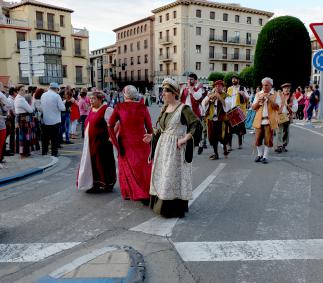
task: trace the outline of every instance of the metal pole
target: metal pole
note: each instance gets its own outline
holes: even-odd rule
[[[320,82],[319,86],[320,94],[319,111],[319,120],[323,120],[323,100],[322,102],[323,94],[323,71],[320,71]]]
[[[32,65],[31,54],[32,56],[31,47],[31,43],[29,40],[28,42],[27,48],[28,52],[28,61],[29,69],[28,82],[29,86],[32,86]]]

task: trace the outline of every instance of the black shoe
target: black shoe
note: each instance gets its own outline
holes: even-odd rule
[[[91,194],[98,194],[103,192],[103,190],[96,188],[91,188],[87,190],[86,189],[86,193]]]
[[[287,148],[285,147],[283,147],[282,150],[284,152],[288,152]]]
[[[203,147],[200,147],[199,145],[198,150],[198,155],[202,154],[203,150]]]
[[[74,142],[68,141],[66,141],[65,144],[74,144]]]
[[[262,158],[261,162],[264,164],[268,164],[268,159],[266,158]]]
[[[219,158],[218,154],[216,153],[212,155],[208,158],[211,160],[218,160]]]
[[[277,147],[279,148],[275,149],[275,152],[280,153],[282,153],[283,149],[282,151],[282,147]]]
[[[257,156],[255,160],[253,161],[258,162],[262,162],[263,157],[261,156]]]
[[[57,148],[62,149],[64,147],[62,145],[58,145]]]

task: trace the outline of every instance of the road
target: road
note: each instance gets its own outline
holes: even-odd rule
[[[73,145],[66,145],[62,151],[58,166],[40,175],[0,188],[0,282],[32,282],[76,258],[96,248],[115,244],[132,246],[144,255],[147,269],[147,282],[323,282],[323,189],[322,185],[323,165],[323,134],[321,128],[308,129],[296,123],[291,129],[291,141],[288,153],[278,154],[271,153],[269,165],[253,163],[254,158],[252,144],[255,135],[247,134],[244,141],[244,149],[234,149],[227,159],[209,160],[210,149],[195,157],[193,163],[193,185],[196,189],[189,213],[184,219],[167,220],[157,217],[146,207],[139,203],[122,200],[117,184],[113,193],[89,195],[75,190],[75,179],[83,142],[79,140]],[[154,105],[150,110],[155,121],[159,109]]]

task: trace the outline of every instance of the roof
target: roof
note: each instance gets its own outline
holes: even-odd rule
[[[105,46],[97,49],[92,50],[91,53],[97,51],[110,49],[114,49],[115,48],[116,50],[116,44],[112,44],[112,45]]]
[[[11,9],[13,9],[22,6],[27,5],[31,5],[45,8],[49,8],[66,12],[73,13],[74,11],[70,9],[53,5],[33,0],[22,0],[21,2],[12,4],[8,7]]]
[[[274,13],[266,11],[249,8],[240,6],[239,4],[235,4],[223,3],[216,2],[204,0],[176,0],[176,1],[166,5],[160,7],[153,10],[151,12],[155,14],[171,8],[173,8],[179,5],[197,5],[214,8],[236,11],[250,13],[271,17],[275,14]]]
[[[129,27],[135,25],[149,20],[154,21],[155,17],[154,16],[151,16],[144,18],[128,24],[114,29],[113,31],[116,32]]]

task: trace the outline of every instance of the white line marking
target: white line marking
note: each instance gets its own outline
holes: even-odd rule
[[[296,260],[323,259],[323,239],[310,239],[306,240],[279,240],[257,241],[245,241],[223,242],[178,242],[173,244],[184,261],[195,261],[193,262],[202,261],[214,262],[233,261],[244,261],[287,260]]]
[[[72,271],[76,269],[80,266],[92,260],[97,257],[109,252],[117,250],[117,248],[115,247],[106,247],[101,249],[95,250],[92,252],[76,259],[71,262],[72,263],[67,264],[55,271],[50,274],[49,276],[55,278],[59,278]]]
[[[178,218],[167,219],[159,216],[157,216],[141,224],[130,229],[130,231],[134,231],[141,232],[148,234],[156,235],[161,236],[171,236],[173,228],[175,227]],[[190,207],[194,202],[212,182],[220,173],[226,165],[225,163],[220,163],[213,173],[206,178],[193,192],[193,199],[188,203]]]
[[[80,244],[82,242],[69,242],[65,243],[36,243],[14,244],[0,244],[0,263],[13,263],[32,262],[36,262],[46,258],[50,256],[73,247]]]
[[[293,124],[291,124],[292,126],[298,128],[308,131],[312,133],[323,137],[323,134],[310,129],[305,127],[300,126]]]

